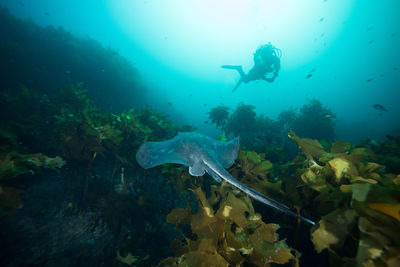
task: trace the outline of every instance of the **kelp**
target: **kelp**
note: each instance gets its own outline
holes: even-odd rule
[[[312,229],[311,238],[317,252],[327,251],[333,266],[399,266],[400,242],[399,215],[400,173],[388,173],[387,163],[392,164],[390,170],[395,170],[397,139],[393,138],[390,143],[370,145],[370,147],[357,147],[345,141],[331,142],[298,137],[293,131],[288,136],[297,143],[303,154],[286,163],[271,160],[272,143],[275,139],[267,140],[267,128],[274,132],[274,123],[267,118],[255,117],[251,106],[244,106],[240,118],[254,118],[253,126],[240,129],[248,133],[252,132],[254,125],[263,126],[262,133],[258,132],[249,138],[259,150],[240,150],[237,160],[228,171],[240,181],[270,197],[293,204],[308,217],[318,219],[320,223]],[[43,168],[58,169],[67,163],[79,163],[85,173],[101,157],[114,163],[119,167],[135,167],[135,151],[142,142],[173,137],[178,131],[194,129],[190,127],[181,128],[172,124],[166,116],[150,108],[140,110],[132,109],[117,114],[100,111],[90,100],[81,85],[67,87],[57,96],[48,96],[36,93],[22,85],[17,92],[4,91],[0,96],[4,109],[0,126],[0,180],[0,209],[9,213],[22,205],[19,196],[22,190],[2,182],[6,180],[18,181],[19,176],[36,172]],[[263,222],[260,214],[256,213],[249,199],[229,186],[212,184],[212,178],[195,178],[190,176],[185,168],[180,168],[174,165],[164,165],[161,170],[180,194],[193,187],[201,209],[194,213],[194,207],[173,210],[167,217],[167,221],[182,229],[185,235],[174,240],[171,246],[176,255],[161,262],[160,266],[194,265],[200,261],[209,266],[282,264],[290,261],[298,265],[298,252],[289,248],[277,235],[278,225]],[[125,219],[127,203],[116,209],[114,198],[103,198],[111,218]],[[134,265],[140,262],[135,253],[125,251],[118,256],[118,261]],[[121,174],[122,193],[114,192],[115,195],[126,195],[127,190]],[[109,223],[117,234],[121,223]],[[389,162],[382,153],[389,151],[392,158]],[[285,153],[276,145],[276,154]],[[29,103],[25,108],[22,103]],[[129,212],[137,209],[136,205]]]
[[[30,89],[22,84],[15,90],[4,90],[0,95],[0,101],[2,105],[2,110],[0,114],[3,119],[0,125],[0,138],[3,142],[3,150],[11,151],[19,143],[23,143],[26,150],[32,150],[48,154],[56,154],[70,162],[86,165],[91,162],[94,156],[114,159],[121,164],[135,167],[134,151],[142,142],[150,140],[162,140],[166,138],[172,138],[179,130],[193,130],[190,126],[178,127],[171,123],[167,116],[150,108],[138,110],[133,109],[117,114],[101,111],[87,96],[87,92],[82,83],[66,86],[56,94],[50,96]]]
[[[125,256],[121,256],[119,249],[117,252],[116,259],[118,261],[127,265],[131,266],[135,264],[140,258],[129,253]]]
[[[182,194],[187,192],[188,188],[195,188],[199,186],[202,182],[198,180],[204,179],[203,177],[199,178],[191,176],[188,171],[186,167],[179,166],[172,164],[164,164],[162,167],[162,173],[164,173],[168,175],[168,183],[172,184],[174,188],[178,194]]]
[[[284,194],[281,188],[282,181],[272,181],[274,174],[273,165],[270,161],[265,159],[265,154],[260,154],[253,151],[246,151],[240,150],[237,159],[235,163],[229,170],[232,175],[241,181],[241,182],[250,186],[256,190],[266,195],[281,196]]]
[[[49,157],[40,153],[34,154],[21,154],[15,151],[3,154],[2,152],[0,155],[0,180],[5,179],[13,178],[23,174],[29,173],[32,174],[40,168],[47,168],[55,170],[63,167],[66,162],[62,158],[58,156],[54,157]]]
[[[19,207],[23,204],[20,198],[20,194],[24,191],[23,190],[16,188],[12,186],[8,186],[0,185],[0,216],[4,211],[4,213],[9,214],[13,212]]]
[[[270,161],[274,163],[282,163],[291,159],[294,153],[296,152],[293,146],[288,144],[287,140],[283,136],[287,131],[287,129],[291,129],[313,138],[324,138],[330,141],[334,136],[334,119],[335,115],[327,108],[323,106],[318,100],[314,99],[303,106],[298,114],[294,109],[285,110],[279,115],[278,120],[274,120],[265,115],[256,113],[254,106],[241,103],[229,114],[229,108],[222,105],[212,108],[209,114],[209,118],[212,123],[216,124],[217,128],[225,132],[228,136],[233,137],[240,136],[242,149],[259,153],[267,153]],[[336,153],[334,147],[332,152]]]
[[[325,216],[320,220],[318,228],[312,233],[312,240],[315,246],[316,251],[320,253],[323,249],[330,248],[341,248],[345,242],[347,237],[352,235],[353,226],[355,222],[355,218],[356,214],[354,210],[350,209],[338,209]]]
[[[165,115],[149,108],[138,110],[133,109],[117,114],[102,112],[87,98],[85,90],[78,86],[65,88],[56,99],[67,99],[67,102],[60,102],[59,107],[59,112],[56,116],[56,131],[59,135],[60,151],[65,158],[80,162],[90,162],[94,154],[105,157],[113,157],[121,164],[131,166],[135,166],[135,160],[134,153],[139,145],[145,141],[160,140],[173,137],[180,128],[172,124]]]
[[[243,183],[248,185],[260,192],[267,195],[271,195],[279,197],[282,197],[283,193],[281,189],[282,181],[271,181],[274,172],[273,165],[270,161],[265,159],[265,154],[259,154],[253,151],[247,151],[239,150],[239,151],[236,161],[228,171]],[[198,178],[191,176],[188,172],[186,167],[178,167],[177,165],[169,164],[164,164],[161,171],[169,176],[169,181],[174,187],[179,194],[186,192],[188,188],[195,188],[204,185],[204,178]]]
[[[324,210],[326,215],[322,217],[312,232],[311,237],[317,252],[327,249],[330,256],[332,265],[349,266],[397,266],[400,262],[399,252],[400,248],[400,197],[400,188],[397,181],[398,175],[383,174],[384,166],[374,162],[376,155],[369,148],[357,148],[353,149],[346,142],[334,143],[330,146],[330,150],[322,146],[317,140],[313,140],[300,138],[291,131],[290,136],[299,146],[306,158],[302,167],[298,168],[296,172],[301,177],[305,187],[309,187],[318,192],[314,202],[315,208],[320,211]],[[327,201],[334,201],[334,205],[326,206]],[[325,205],[325,209],[321,209],[321,205]]]
[[[199,211],[195,214],[188,206],[184,209],[174,209],[167,217],[167,222],[173,223],[178,227],[189,223],[192,234],[176,240],[171,245],[178,257],[170,257],[160,262],[159,266],[197,266],[201,258],[201,263],[207,263],[211,266],[237,266],[246,262],[261,266],[272,263],[284,264],[290,261],[298,262],[298,253],[287,246],[283,240],[279,240],[277,232],[279,226],[275,224],[267,224],[261,220],[261,215],[255,212],[250,200],[247,196],[237,195],[224,184],[220,187],[213,187],[211,197],[207,198],[200,187],[193,190],[197,197],[199,205]]]
[[[317,226],[312,229],[311,238],[317,253],[327,249],[331,265],[346,266],[395,266],[399,264],[399,215],[400,175],[385,173],[384,166],[376,162],[377,156],[370,148],[355,147],[346,141],[325,142],[322,146],[319,141],[301,138],[292,133],[292,137],[300,146],[306,158],[296,157],[293,161],[280,166],[278,170],[266,159],[265,155],[250,151],[240,151],[236,162],[228,171],[243,182],[268,195],[283,196],[289,201],[306,211],[321,216]],[[275,229],[258,224],[261,217],[251,208],[245,198],[237,196],[235,191],[230,190],[223,186],[212,185],[210,196],[206,197],[203,191],[195,190],[199,201],[200,211],[194,214],[190,207],[175,210],[167,217],[167,221],[179,227],[190,225],[190,233],[181,238],[177,238],[172,245],[177,257],[165,259],[159,266],[184,266],[189,258],[193,260],[202,257],[207,262],[215,261],[222,266],[250,263],[261,265],[270,259],[269,251],[270,243],[263,243],[269,238],[262,230],[267,228],[270,234]],[[262,253],[264,262],[255,260],[259,247],[264,249]],[[265,241],[251,238],[260,230]],[[219,219],[224,219],[225,223],[222,227]],[[274,239],[274,247],[278,244],[278,240]],[[278,181],[274,180],[276,176],[280,177]],[[275,259],[274,263],[282,263]],[[255,221],[250,224],[250,218]],[[289,252],[292,258],[295,254]],[[243,212],[248,216],[241,216]],[[230,221],[230,226],[225,224]]]
[[[256,106],[250,105],[246,105],[242,103],[240,103],[236,109],[230,117],[226,124],[226,131],[229,133],[233,133],[234,135],[238,135],[247,134],[247,133],[252,131],[252,130],[256,124],[256,114],[254,110]]]
[[[331,191],[338,187],[342,188],[342,192],[349,191],[348,185],[359,182],[365,182],[373,184],[377,183],[381,178],[380,171],[384,168],[375,162],[371,162],[375,157],[374,153],[370,150],[366,148],[359,148],[351,149],[351,145],[344,141],[337,141],[332,143],[329,150],[323,147],[318,141],[299,137],[292,131],[289,131],[289,137],[296,142],[306,158],[304,162],[305,168],[298,169],[303,182],[318,192],[322,192]]]
[[[217,128],[224,128],[229,118],[229,107],[221,105],[220,105],[211,109],[211,110],[209,113],[209,118],[213,124],[215,124]]]
[[[321,144],[318,140],[314,139],[305,138],[301,138],[296,135],[293,130],[289,130],[288,137],[296,142],[299,148],[308,160],[314,160],[320,162],[326,162],[338,156],[347,154],[351,148],[351,144],[345,141],[337,141],[331,144],[331,146],[329,150]]]
[[[385,166],[388,172],[396,173],[400,173],[400,137],[398,136],[387,135],[385,141],[377,143],[375,140],[369,140],[365,145],[374,151],[377,155],[377,163]]]
[[[286,116],[286,118],[290,118],[290,120],[286,122],[291,129],[303,136],[320,140],[324,139],[326,140],[330,140],[334,139],[335,135],[334,126],[335,124],[334,119],[336,115],[328,108],[322,105],[322,103],[317,99],[311,99],[299,109],[299,113],[294,116]]]
[[[14,186],[5,185],[9,181],[17,178],[22,175],[31,175],[43,168],[46,168],[56,170],[62,168],[66,163],[60,156],[53,157],[49,157],[40,153],[32,154],[23,154],[16,151],[6,152],[2,151],[0,154],[0,183],[0,207],[0,213],[4,211],[8,213],[15,211],[15,209],[22,205],[22,202],[19,196],[23,190],[19,189]],[[0,150],[4,150],[3,146]]]
[[[33,151],[30,153],[42,152],[46,154],[49,149],[49,140],[53,134],[53,127],[55,108],[48,95],[34,91],[22,84],[20,84],[14,88],[4,88],[0,94],[0,103],[1,107],[0,112],[0,137],[2,142],[2,146],[9,146],[9,151],[14,149],[19,143],[29,147]]]
[[[129,266],[136,266],[139,264],[144,264],[144,263],[149,257],[149,255],[144,256],[144,257],[133,255],[131,253],[127,253],[127,255],[123,257],[118,249],[116,253],[116,258],[115,258],[117,261]]]
[[[105,112],[97,107],[88,96],[83,84],[65,86],[57,93],[49,95],[33,90],[21,84],[16,90],[9,89],[3,90],[0,94],[0,103],[2,104],[0,130],[0,181],[27,174],[32,174],[43,168],[58,169],[67,163],[83,177],[82,185],[84,183],[82,203],[86,202],[88,193],[92,168],[99,161],[105,161],[112,162],[115,167],[125,167],[136,168],[135,151],[140,144],[147,140],[160,140],[173,137],[179,130],[192,130],[189,126],[179,127],[171,123],[167,116],[150,108],[138,110],[132,109],[116,114]],[[11,187],[2,183],[2,193],[0,197],[0,205],[6,210],[11,210],[21,205],[18,199],[19,193]],[[16,179],[15,184],[19,184]]]
[[[258,153],[262,153],[274,151],[275,155],[273,159],[278,159],[285,158],[285,154],[280,151],[282,140],[281,132],[283,126],[278,122],[271,119],[264,115],[257,115],[254,110],[255,106],[240,103],[228,119],[225,125],[222,129],[230,136],[240,136],[241,146],[244,150],[253,151]]]
[[[343,265],[350,264],[358,266],[397,266],[400,262],[400,218],[398,214],[400,209],[399,200],[400,188],[397,186],[383,187],[378,184],[373,185],[365,183],[363,184],[353,184],[352,201],[350,206],[341,210],[336,210],[322,218],[319,223],[319,227],[315,229],[312,235],[316,250],[319,252],[324,249],[328,249],[331,254],[346,253],[351,257],[343,258],[340,264]],[[347,244],[345,248],[342,247],[346,240]],[[352,255],[349,251],[353,251]]]

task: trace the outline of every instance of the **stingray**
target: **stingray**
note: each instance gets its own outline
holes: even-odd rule
[[[300,219],[314,226],[314,222],[299,215],[291,210],[286,206],[258,192],[235,179],[226,169],[230,167],[234,162],[237,156],[239,148],[239,138],[227,142],[223,142],[214,140],[207,136],[196,132],[181,132],[172,139],[166,141],[156,142],[145,142],[139,148],[136,154],[136,159],[140,166],[146,169],[167,163],[172,163],[181,164],[189,167],[189,173],[193,176],[202,176],[207,173],[218,182],[224,180],[233,186],[245,193],[250,197],[283,213]]]

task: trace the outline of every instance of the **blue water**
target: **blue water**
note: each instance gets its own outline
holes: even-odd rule
[[[214,125],[204,123],[211,108],[220,104],[230,106],[233,111],[239,103],[254,105],[257,113],[276,119],[281,111],[293,108],[298,110],[311,99],[317,99],[336,114],[336,138],[355,142],[366,138],[383,139],[386,134],[400,134],[400,107],[398,103],[400,94],[399,65],[400,60],[399,1],[350,0],[280,1],[171,1],[167,0],[123,1],[72,0],[66,1],[54,1],[0,0],[0,6],[7,7],[11,14],[23,19],[29,19],[42,26],[59,26],[79,37],[97,39],[104,47],[110,47],[129,60],[139,69],[152,97],[141,105],[150,105],[168,114],[177,124],[194,124],[201,132],[217,135]],[[240,77],[236,72],[222,69],[220,65],[227,64],[242,65],[247,72],[253,64],[252,54],[258,46],[269,42],[282,50],[281,69],[278,77],[272,84],[261,81],[242,84],[236,93],[230,92]],[[374,104],[384,105],[388,112],[381,112],[373,108]],[[312,77],[305,79],[313,68]]]

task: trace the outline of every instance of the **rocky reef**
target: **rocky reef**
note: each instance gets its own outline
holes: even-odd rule
[[[34,234],[35,228],[24,227],[13,237],[3,233],[4,247],[0,259],[4,265],[57,263],[78,264],[85,256],[89,265],[121,266],[125,265],[194,266],[200,261],[215,266],[272,266],[277,264],[308,265],[316,261],[325,266],[396,266],[400,260],[399,213],[400,177],[397,166],[399,142],[397,137],[390,136],[383,142],[368,140],[357,145],[344,141],[330,141],[299,137],[293,130],[289,131],[285,142],[277,143],[274,150],[268,149],[269,142],[259,138],[257,149],[267,148],[260,152],[248,149],[246,137],[235,162],[228,171],[243,183],[295,210],[300,214],[317,222],[311,229],[299,221],[254,202],[245,195],[224,183],[219,184],[207,176],[198,178],[190,176],[186,168],[170,164],[147,171],[138,168],[134,156],[137,148],[143,141],[170,139],[179,131],[193,131],[191,126],[176,126],[169,121],[167,116],[149,108],[113,113],[102,111],[88,97],[82,85],[65,87],[52,97],[21,85],[15,90],[3,90],[0,99],[2,105],[0,135],[2,142],[0,149],[0,205],[2,226],[10,232],[30,221],[43,227],[40,235]],[[220,121],[220,126],[246,133],[246,127],[236,128],[235,119],[246,117],[249,124],[280,125],[264,117],[257,117],[252,106],[243,106],[228,119]],[[299,149],[289,161],[282,146],[290,142]],[[92,250],[80,250],[81,244],[93,244]],[[63,241],[81,239],[80,243]],[[67,256],[75,250],[76,258]],[[24,242],[25,237],[30,236],[29,243]],[[40,201],[43,194],[49,197]],[[62,245],[51,247],[54,242]],[[38,212],[46,215],[37,216]]]

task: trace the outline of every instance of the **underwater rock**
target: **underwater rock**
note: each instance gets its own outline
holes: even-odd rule
[[[21,207],[22,206],[22,202],[20,196],[20,194],[24,191],[22,190],[14,187],[8,186],[4,186],[0,185],[0,217],[4,211],[6,213],[11,213],[15,212],[16,209]]]

